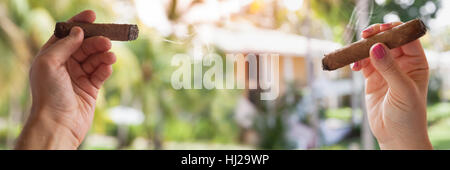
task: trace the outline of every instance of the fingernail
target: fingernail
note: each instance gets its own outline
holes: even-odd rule
[[[373,30],[373,28],[371,27],[362,31],[364,32],[362,33],[371,33]]]
[[[359,68],[359,62],[355,62],[354,64],[353,62],[353,68],[355,69]]]
[[[71,30],[70,35],[71,36],[75,37],[79,35],[80,33],[80,29],[78,29],[75,27],[74,26]]]
[[[389,27],[393,24],[391,23],[384,23],[386,24],[382,24],[381,27]]]
[[[385,49],[384,48],[381,44],[377,44],[373,49],[373,51],[375,58],[379,59],[383,59],[385,57],[386,53]]]

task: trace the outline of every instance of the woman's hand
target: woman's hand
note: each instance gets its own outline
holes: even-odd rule
[[[426,109],[426,100],[428,84],[429,72],[427,60],[423,49],[419,40],[414,41],[395,49],[389,49],[383,44],[375,44],[370,51],[370,58],[354,63],[352,68],[355,72],[361,70],[366,80],[366,104],[370,126],[373,133],[377,139],[381,149],[432,149],[428,136],[427,130]],[[380,24],[376,24],[363,31],[362,37],[367,38],[379,33],[390,29],[403,23],[397,22],[396,23]]]
[[[92,37],[85,40],[82,29],[78,27],[74,27],[71,31],[70,35],[62,39],[58,39],[53,36],[42,48],[35,58],[30,71],[30,78],[32,97],[33,100],[31,113],[16,145],[16,149],[76,149],[81,143],[90,128],[94,114],[97,95],[100,88],[112,72],[112,65],[116,59],[115,55],[109,51],[111,47],[111,41],[104,37]],[[68,22],[86,22],[93,23],[96,17],[94,11],[84,11],[70,19]]]

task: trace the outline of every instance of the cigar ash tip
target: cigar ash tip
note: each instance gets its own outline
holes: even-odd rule
[[[129,41],[134,40],[136,40],[137,39],[139,34],[139,30],[137,25],[131,25],[129,29],[129,33],[128,37]]]

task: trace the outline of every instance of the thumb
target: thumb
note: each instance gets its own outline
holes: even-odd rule
[[[44,56],[48,57],[48,59],[55,61],[59,64],[64,64],[70,57],[73,53],[79,49],[82,43],[84,38],[84,34],[82,29],[79,27],[73,27],[71,30],[70,34],[64,38],[57,41],[53,46],[49,48]]]
[[[393,58],[388,47],[380,43],[376,43],[378,44],[373,45],[370,51],[370,58],[371,62],[374,67],[386,81],[389,87],[393,90],[401,92],[406,92],[402,94],[405,94],[409,93],[411,87],[414,87],[414,82],[402,71],[397,63]]]

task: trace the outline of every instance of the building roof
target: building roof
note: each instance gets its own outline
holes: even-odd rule
[[[212,26],[203,26],[198,32],[200,38],[204,41],[217,46],[218,48],[227,52],[264,53],[276,53],[283,56],[300,57],[305,57],[310,53],[313,57],[322,58],[324,54],[331,52],[341,47],[341,45],[330,41],[311,38],[309,39],[303,36],[285,33],[280,31],[257,28],[249,28],[237,30],[235,29],[229,29]]]

